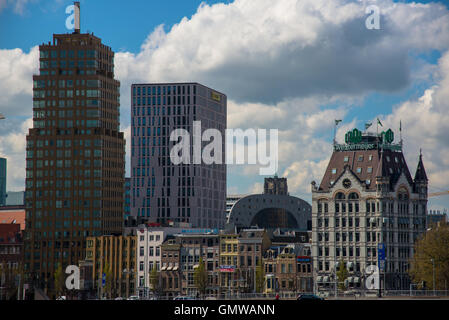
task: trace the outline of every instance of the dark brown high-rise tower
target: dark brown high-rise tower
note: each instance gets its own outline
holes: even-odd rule
[[[102,44],[100,39],[92,34],[82,34],[76,27],[73,34],[53,34],[53,43],[40,45],[40,74],[33,76],[33,125],[27,137],[26,214],[26,226],[24,266],[29,282],[43,288],[53,288],[55,271],[60,263],[64,271],[66,265],[76,264],[85,257],[85,237],[121,233],[123,228],[124,188],[125,163],[124,158],[124,137],[119,127],[119,81],[114,79],[114,53],[111,48]]]

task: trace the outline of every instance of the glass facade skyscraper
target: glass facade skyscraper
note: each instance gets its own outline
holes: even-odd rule
[[[159,84],[133,84],[131,90],[132,107],[131,112],[132,123],[131,166],[131,214],[141,220],[165,224],[170,221],[190,223],[195,227],[215,228],[224,226],[225,220],[226,185],[225,140],[227,105],[227,96],[198,83],[161,83]],[[210,164],[201,163],[173,164],[170,157],[171,148],[178,142],[170,141],[170,136],[174,129],[185,129],[190,135],[190,145],[193,152],[193,121],[201,121],[201,134],[208,129],[217,129],[222,135],[222,162]],[[206,145],[211,142],[202,142],[201,149]]]
[[[76,31],[72,34],[54,34],[52,43],[40,45],[40,73],[33,76],[33,125],[27,137],[26,166],[26,222],[24,266],[30,283],[42,288],[53,288],[54,271],[61,265],[63,269],[85,258],[86,237],[121,233],[123,229],[125,154],[124,134],[120,132],[119,113],[119,81],[114,79],[114,52],[92,34]]]

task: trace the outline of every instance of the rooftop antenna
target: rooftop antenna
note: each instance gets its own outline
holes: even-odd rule
[[[75,33],[79,34],[80,32],[80,2],[76,1],[78,2],[74,2],[74,12],[75,16],[74,21],[74,25]]]

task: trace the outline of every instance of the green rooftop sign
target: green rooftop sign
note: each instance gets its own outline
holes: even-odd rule
[[[355,127],[352,131],[348,131],[345,136],[345,142],[349,144],[356,144],[361,142],[362,138],[362,132],[360,131],[356,128]]]

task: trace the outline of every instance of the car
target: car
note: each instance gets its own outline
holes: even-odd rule
[[[139,297],[137,296],[130,296],[130,298],[129,296],[127,300],[139,300]]]
[[[67,300],[66,296],[60,296],[55,300]]]
[[[177,296],[172,299],[174,300],[196,300],[196,298],[191,296]]]
[[[324,299],[313,294],[300,294],[299,296],[298,294],[297,300],[315,300],[320,301],[324,300]]]
[[[118,297],[113,300],[126,300],[122,297]]]

